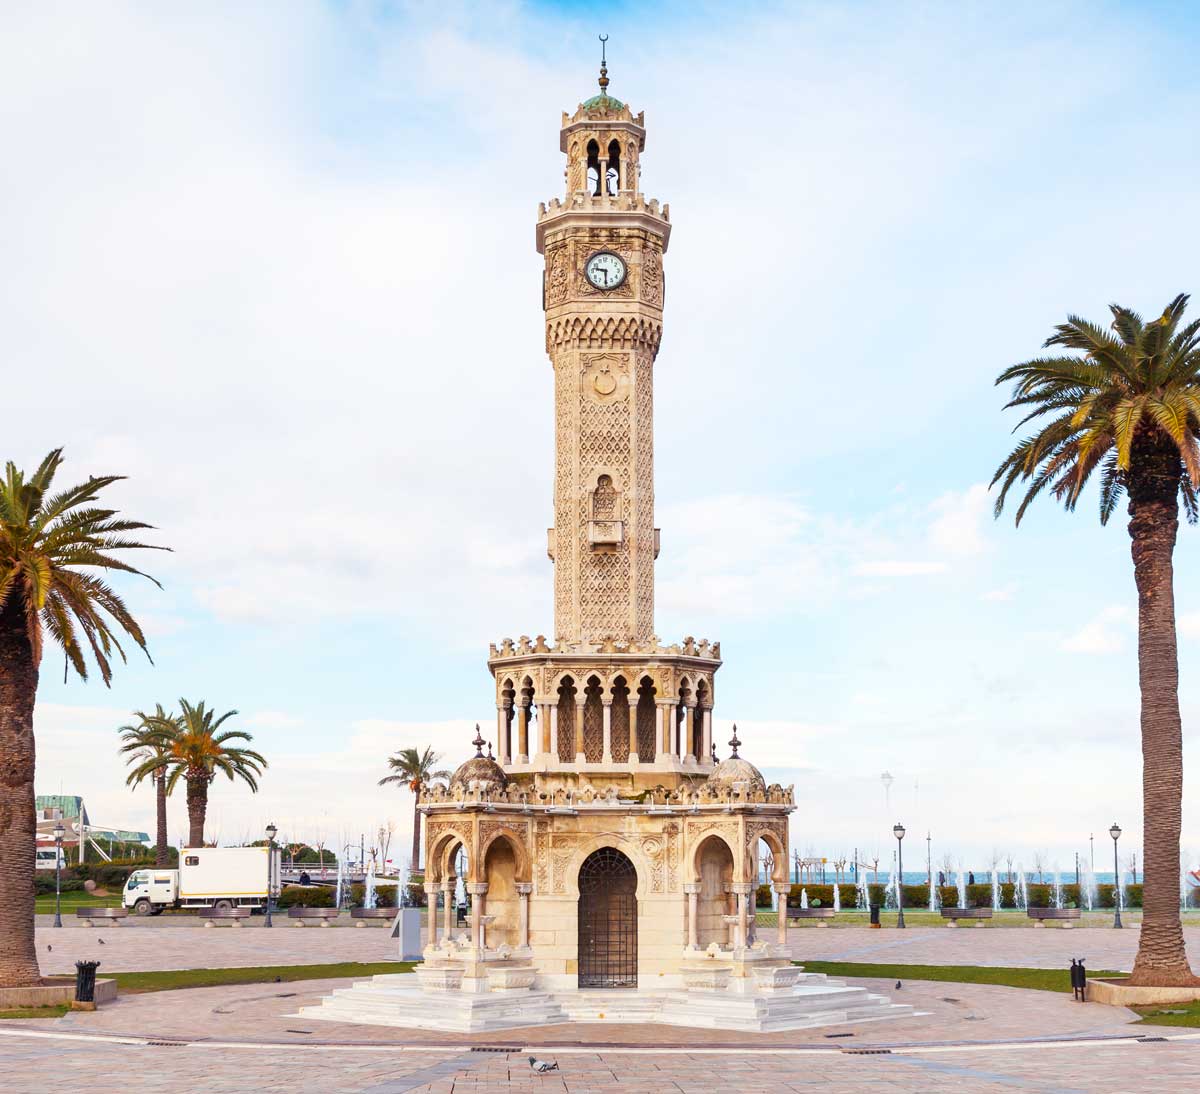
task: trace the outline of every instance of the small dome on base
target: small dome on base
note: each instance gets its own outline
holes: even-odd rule
[[[737,736],[736,724],[733,728],[733,736],[730,742],[732,753],[728,758],[718,763],[707,779],[707,785],[714,789],[731,789],[735,783],[746,783],[746,792],[766,791],[765,779],[759,770],[747,760],[738,756],[737,748],[741,743]]]
[[[487,792],[504,789],[508,784],[509,780],[507,775],[491,755],[485,757],[482,752],[483,741],[477,724],[475,741],[471,742],[476,745],[476,755],[459,766],[455,771],[450,781],[450,790],[470,791],[472,782],[476,782],[482,791]]]

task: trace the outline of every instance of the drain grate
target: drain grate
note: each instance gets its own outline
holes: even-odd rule
[[[830,1033],[824,1034],[824,1037],[830,1039],[854,1037],[854,1033],[844,1032],[837,1033]]]
[[[508,1053],[520,1051],[520,1045],[513,1045],[511,1046],[472,1046],[470,1051],[474,1053]]]
[[[149,1047],[185,1047],[187,1042],[160,1041],[149,1041],[145,1043]]]
[[[846,1047],[840,1050],[844,1054],[862,1055],[887,1054],[891,1054],[891,1050],[886,1048]]]
[[[285,1029],[285,1032],[296,1034],[310,1034],[314,1031],[311,1030],[297,1029]]]
[[[1160,1036],[1142,1036],[1137,1038],[1139,1043],[1147,1043],[1166,1042],[1168,1038]]]

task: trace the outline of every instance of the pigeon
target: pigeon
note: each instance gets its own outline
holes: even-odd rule
[[[543,1074],[560,1069],[557,1062],[552,1062],[541,1061],[532,1056],[528,1056],[531,1071],[538,1074]]]
[[[99,939],[97,940],[100,945],[104,945],[106,944],[103,939]]]
[[[900,980],[898,980],[895,985],[895,990],[901,990],[902,988],[902,984]]]

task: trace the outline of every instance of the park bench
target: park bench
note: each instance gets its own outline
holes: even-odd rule
[[[358,927],[379,926],[383,927],[390,926],[396,915],[396,908],[360,908],[351,909],[351,918],[355,921],[354,926]]]
[[[1048,922],[1059,922],[1061,929],[1071,929],[1075,924],[1071,921],[1079,920],[1081,916],[1080,908],[1035,908],[1031,907],[1027,909],[1027,916],[1035,921],[1033,927],[1044,928]]]
[[[76,916],[80,926],[101,925],[116,927],[120,926],[120,921],[128,916],[128,910],[123,907],[81,907],[76,909]]]
[[[947,920],[946,927],[957,927],[960,920],[973,921],[976,927],[982,927],[986,925],[985,921],[993,917],[993,909],[986,907],[963,908],[957,907],[942,907],[941,916]]]
[[[204,920],[204,927],[227,926],[238,928],[242,926],[242,921],[249,918],[251,914],[251,909],[247,907],[235,907],[229,908],[217,907],[199,909],[199,917]]]
[[[838,911],[832,907],[810,907],[806,908],[789,906],[786,909],[787,920],[808,920],[815,921],[813,926],[822,927],[827,927],[828,923],[824,921],[833,919]]]
[[[309,925],[315,925],[323,927],[328,927],[332,921],[336,921],[340,911],[335,908],[310,908],[294,906],[288,909],[288,918],[294,921],[293,926],[302,927]]]

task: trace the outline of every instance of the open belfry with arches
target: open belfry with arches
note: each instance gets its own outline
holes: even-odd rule
[[[739,753],[736,726],[727,757],[718,762],[712,720],[722,648],[708,639],[665,642],[654,632],[654,590],[660,535],[654,519],[654,367],[663,333],[669,207],[640,192],[645,117],[608,93],[607,68],[601,66],[600,92],[561,117],[560,148],[566,158],[566,195],[538,208],[535,245],[544,258],[545,346],[553,371],[555,422],[554,526],[547,531],[554,576],[554,638],[521,636],[491,645],[488,662],[495,688],[494,750],[477,729],[474,752],[445,785],[422,786],[427,940],[415,977],[381,977],[329,998],[310,1016],[464,1030],[617,1017],[729,1028],[778,1029],[908,1011],[872,994],[806,975],[790,959],[785,915],[767,930],[755,929],[755,890],[762,860],[772,863],[771,882],[782,908],[788,887],[788,817],[796,809],[792,788],[771,784]],[[466,928],[458,925],[455,894],[460,881],[471,898]]]

